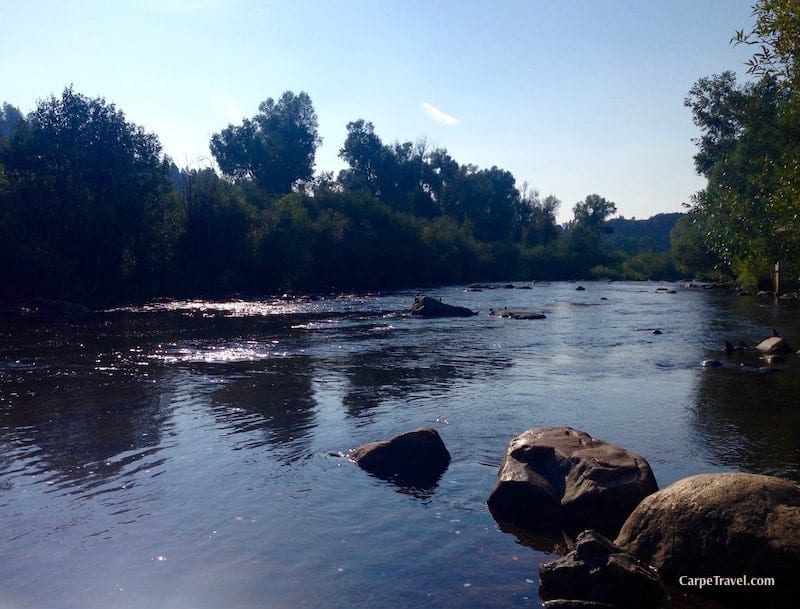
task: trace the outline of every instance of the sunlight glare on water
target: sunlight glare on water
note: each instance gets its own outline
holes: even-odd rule
[[[414,293],[219,301],[167,301],[97,312],[80,321],[0,319],[0,604],[4,608],[210,608],[493,607],[539,607],[537,565],[553,557],[498,527],[485,507],[507,442],[526,428],[568,424],[645,455],[662,487],[684,476],[707,471],[738,470],[769,473],[800,481],[799,375],[793,358],[769,375],[719,351],[724,339],[754,343],[777,326],[792,343],[800,343],[798,307],[702,290],[657,291],[658,284],[596,283],[577,293],[575,284],[556,283],[521,289],[471,291],[458,287],[429,290],[431,296],[481,312],[470,318],[420,320],[409,315]],[[434,488],[408,488],[369,476],[341,456],[359,445],[423,426],[437,428],[453,458]],[[489,317],[490,308],[544,311],[546,320],[514,320]],[[698,365],[706,357],[723,358],[724,367],[711,371]]]

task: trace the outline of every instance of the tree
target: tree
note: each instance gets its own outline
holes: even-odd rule
[[[355,192],[366,192],[377,198],[393,210],[425,217],[433,217],[441,213],[432,196],[433,169],[428,161],[427,143],[423,140],[385,145],[375,133],[373,124],[360,119],[347,124],[348,135],[338,155],[349,164],[350,168],[339,173],[339,182],[348,190]]]
[[[180,222],[178,202],[173,196],[157,137],[126,121],[124,114],[102,98],[90,99],[66,87],[61,97],[42,100],[24,122],[19,123],[0,161],[5,167],[8,185],[2,209],[2,225],[12,246],[7,246],[1,270],[7,275],[1,283],[7,290],[45,292],[55,296],[97,299],[136,290],[152,289],[171,254],[171,246]]]
[[[670,233],[671,253],[674,265],[677,271],[699,278],[718,276],[716,269],[720,262],[719,257],[715,255],[708,246],[705,239],[707,231],[702,216],[694,211],[680,217]]]
[[[605,223],[608,218],[617,212],[616,204],[596,194],[592,194],[587,196],[583,202],[577,202],[573,208],[574,218],[574,222],[580,226],[594,232],[610,232]]]
[[[695,162],[696,170],[708,179],[707,186],[693,196],[694,209],[705,229],[707,243],[723,264],[734,272],[743,283],[754,285],[768,281],[774,261],[797,257],[799,221],[797,215],[798,165],[800,149],[797,128],[791,117],[791,94],[769,74],[757,82],[739,85],[731,72],[700,79],[690,91],[685,103],[692,111],[695,124],[700,128],[701,136],[695,140],[698,146]]]
[[[375,197],[381,197],[386,186],[385,180],[386,166],[388,162],[389,151],[385,147],[379,136],[375,133],[373,124],[360,119],[347,124],[347,136],[343,146],[339,152],[339,157],[348,163],[350,169],[340,171],[339,180],[346,189],[353,191],[364,191]]]
[[[583,202],[576,203],[573,208],[574,218],[569,225],[567,234],[566,271],[570,277],[576,278],[589,276],[591,268],[600,265],[604,265],[607,261],[607,257],[603,250],[602,236],[610,233],[612,229],[606,225],[606,220],[617,211],[615,204],[596,194],[592,194],[587,196]]]
[[[800,60],[800,8],[795,0],[761,0],[753,7],[754,26],[748,34],[743,30],[738,30],[732,40],[737,44],[745,44],[757,47],[756,53],[746,63],[749,73],[761,77],[773,77],[796,90],[798,83],[798,64]]]
[[[259,105],[259,113],[250,119],[244,119],[240,126],[231,125],[211,137],[210,149],[222,172],[238,180],[252,180],[262,189],[273,196],[291,192],[296,182],[312,178],[315,162],[315,153],[321,141],[318,131],[318,120],[310,98],[304,91],[296,95],[290,91],[286,91],[277,102],[270,97]]]
[[[14,133],[18,125],[24,121],[24,118],[21,112],[16,107],[4,102],[0,108],[0,139],[10,140]]]
[[[747,285],[768,284],[774,262],[800,260],[800,106],[797,59],[800,54],[800,5],[793,0],[760,0],[754,7],[755,24],[751,32],[737,31],[732,42],[753,45],[758,49],[747,63],[749,73],[759,77],[757,81],[739,85],[731,73],[700,79],[690,91],[685,103],[692,109],[694,121],[701,131],[695,163],[697,171],[708,179],[707,187],[693,196],[694,210],[705,231],[706,244],[740,282]]]
[[[556,222],[556,212],[561,202],[553,194],[541,199],[538,191],[529,189],[528,184],[524,182],[520,198],[519,239],[527,246],[545,244],[555,239],[559,234],[559,228]]]
[[[174,283],[181,286],[181,291],[191,295],[222,295],[245,290],[245,272],[250,265],[253,254],[251,234],[257,224],[256,210],[245,201],[240,189],[227,181],[219,178],[213,169],[207,168],[200,170],[182,171],[180,182],[185,205],[185,223],[181,236],[176,245],[176,261],[179,271]]]

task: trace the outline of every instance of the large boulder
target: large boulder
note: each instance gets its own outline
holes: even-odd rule
[[[581,531],[590,527],[613,537],[624,521],[643,498],[657,490],[656,481],[649,465],[643,457],[569,427],[545,427],[528,430],[510,442],[498,475],[498,480],[487,502],[495,519],[534,529],[547,525],[557,525],[567,531]]]
[[[450,305],[442,302],[434,298],[424,295],[416,296],[411,311],[412,315],[426,318],[447,317],[466,317],[478,315],[478,313],[467,308],[459,306]]]
[[[594,530],[586,530],[578,536],[575,550],[557,560],[539,565],[540,583],[539,593],[546,609],[566,607],[599,607],[615,609],[640,609],[655,608],[665,594],[660,581],[654,570],[640,564],[631,556]]]
[[[740,473],[699,474],[682,480],[643,500],[625,523],[616,540],[618,546],[657,569],[665,584],[724,598],[728,604],[750,606],[797,606],[796,586],[800,567],[800,485],[770,476]],[[774,578],[774,585],[755,579]],[[790,590],[794,596],[789,604]]]
[[[363,469],[379,477],[401,483],[425,487],[434,485],[448,467],[451,457],[441,438],[436,430],[429,428],[421,428],[397,436],[392,439],[368,443],[351,451],[348,457]]]

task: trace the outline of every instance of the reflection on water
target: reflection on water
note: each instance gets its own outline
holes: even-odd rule
[[[747,471],[785,477],[800,482],[800,373],[796,361],[770,373],[747,368],[727,367],[703,374],[698,385],[696,400],[691,410],[691,424],[696,433],[705,439],[706,448],[719,463]]]
[[[508,440],[536,425],[571,425],[645,455],[663,486],[683,476],[710,470],[740,469],[800,479],[799,362],[794,355],[773,374],[750,373],[733,357],[719,370],[703,370],[698,363],[707,356],[721,358],[723,340],[757,342],[775,328],[800,345],[800,316],[794,303],[772,303],[689,289],[668,295],[651,284],[589,284],[583,293],[572,284],[551,284],[527,290],[435,290],[431,295],[484,313],[470,319],[420,320],[408,315],[414,293],[311,299],[164,302],[97,313],[78,321],[0,319],[0,597],[10,609],[41,607],[314,607],[393,606],[484,607],[536,606],[538,580],[536,565],[560,549],[514,531],[500,531],[485,506]],[[447,472],[425,489],[374,478],[335,454],[424,425],[437,428],[453,458]],[[547,320],[490,319],[488,310],[502,308],[546,311]]]
[[[250,366],[222,385],[211,395],[213,415],[222,426],[231,428],[231,433],[252,437],[252,432],[258,432],[258,437],[236,447],[241,449],[254,448],[264,444],[279,446],[291,443],[297,448],[285,458],[290,462],[308,454],[308,446],[304,439],[315,428],[315,403],[309,357],[288,357],[273,359],[262,363],[256,367]]]

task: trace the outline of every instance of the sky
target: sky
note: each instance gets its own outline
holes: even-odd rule
[[[445,148],[458,163],[501,168],[514,174],[517,184],[560,199],[559,222],[571,219],[573,205],[594,193],[616,203],[619,215],[643,219],[658,213],[678,211],[705,182],[694,171],[696,127],[683,100],[697,79],[731,69],[746,79],[744,63],[752,50],[729,43],[736,30],[752,28],[752,0],[138,0],[36,0],[0,0],[0,99],[26,112],[71,84],[77,92],[115,104],[130,121],[157,135],[165,151],[181,167],[200,168],[213,162],[207,146],[212,134],[257,114],[259,102],[287,91],[308,93],[316,111],[323,143],[316,155],[316,170],[337,172],[346,166],[338,157],[349,121],[368,120],[385,144],[425,139],[430,147]]]

